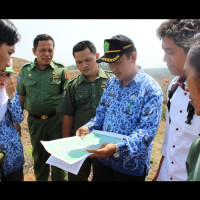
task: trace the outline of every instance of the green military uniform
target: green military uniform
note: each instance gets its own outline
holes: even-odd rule
[[[192,143],[187,159],[186,164],[187,174],[188,176],[187,181],[200,181],[200,137],[197,137],[193,143]]]
[[[2,172],[5,159],[5,153],[4,152],[0,150],[0,181],[1,179],[1,172]]]
[[[63,97],[56,111],[64,115],[74,116],[73,132],[72,135],[75,135],[77,129],[82,126],[86,123],[93,117],[94,117],[96,113],[96,109],[99,103],[102,94],[105,88],[105,85],[107,81],[113,74],[112,72],[104,70],[99,67],[99,72],[97,77],[95,81],[91,82],[82,74],[70,81],[67,87],[64,92]],[[91,159],[87,158],[81,168],[77,176],[70,173],[68,173],[68,179],[71,180],[78,180],[87,181],[87,179],[90,173],[91,163]]]
[[[60,63],[53,61],[52,60],[50,64],[45,70],[41,70],[37,67],[36,58],[34,62],[30,62],[24,65],[21,69],[18,75],[17,80],[17,89],[18,95],[25,96],[24,108],[29,112],[28,119],[27,118],[32,147],[32,153],[34,160],[34,169],[36,180],[40,180],[44,181],[48,180],[49,172],[49,165],[45,164],[49,156],[49,155],[43,147],[40,140],[50,141],[51,140],[57,139],[62,137],[62,115],[56,115],[56,109],[61,100],[62,94],[69,80],[69,74],[67,69]],[[62,180],[66,179],[66,172],[56,167],[52,167],[52,180]]]

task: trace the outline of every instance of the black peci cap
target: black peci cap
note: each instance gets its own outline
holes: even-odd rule
[[[104,62],[108,63],[112,63],[118,60],[124,53],[128,52],[132,52],[132,51],[136,52],[136,49],[134,44],[132,40],[127,37],[123,35],[117,35],[109,39],[104,40],[104,56],[103,56],[96,61],[97,63]]]

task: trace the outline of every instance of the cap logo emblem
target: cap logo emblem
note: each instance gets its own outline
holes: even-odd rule
[[[106,40],[104,43],[104,52],[109,51],[109,50],[110,42],[109,44]]]

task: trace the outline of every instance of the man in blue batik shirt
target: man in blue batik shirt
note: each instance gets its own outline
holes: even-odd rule
[[[97,161],[94,165],[93,172],[93,181],[144,181],[150,169],[150,159],[152,150],[153,140],[157,131],[160,121],[162,109],[163,96],[161,88],[155,80],[145,73],[140,70],[136,63],[137,56],[136,49],[132,40],[123,35],[118,35],[104,41],[104,56],[100,58],[97,62],[107,62],[115,76],[109,79],[106,85],[106,89],[103,94],[96,112],[96,116],[83,126],[77,130],[76,135],[82,137],[94,130],[100,130],[122,134],[128,137],[117,143],[118,144],[105,143],[98,149],[93,150],[88,148],[87,152],[94,153],[89,157],[98,157]]]

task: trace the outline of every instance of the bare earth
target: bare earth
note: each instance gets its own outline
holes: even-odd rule
[[[33,168],[33,162],[31,154],[31,150],[32,150],[31,146],[29,133],[27,123],[27,111],[24,111],[25,117],[24,121],[21,124],[21,130],[22,134],[21,139],[23,144],[24,152],[25,163],[24,166],[24,181],[35,181],[35,178]],[[165,127],[165,121],[162,119],[157,133],[155,139],[154,138],[154,143],[152,151],[151,162],[151,168],[149,174],[146,178],[146,181],[151,181],[158,167],[161,156],[160,150],[161,150]],[[29,61],[17,58],[13,58],[13,68],[16,73],[17,74],[13,77],[16,78],[21,66],[25,63]],[[160,84],[163,90],[163,93],[166,94],[166,85],[168,85],[171,79],[167,78],[169,77],[162,78],[162,80],[160,80],[156,77],[155,76],[156,81]],[[72,75],[76,75],[78,74],[77,70],[73,70],[69,72]],[[88,180],[90,181],[92,177],[92,172]]]

